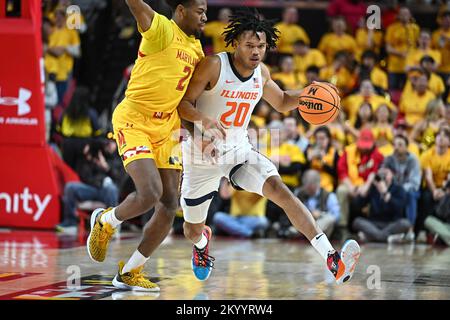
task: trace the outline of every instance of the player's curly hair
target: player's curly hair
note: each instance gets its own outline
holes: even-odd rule
[[[192,2],[192,0],[165,0],[167,4],[168,4],[172,11],[172,12],[176,12],[175,11],[178,5],[189,6]]]
[[[259,39],[257,32],[264,32],[266,35],[268,48],[271,49],[276,47],[276,43],[279,37],[279,33],[278,29],[274,27],[275,20],[271,20],[261,19],[259,12],[255,9],[252,10],[248,8],[236,11],[230,18],[230,22],[223,33],[222,33],[225,37],[226,46],[228,47],[235,40],[245,31],[253,31]]]

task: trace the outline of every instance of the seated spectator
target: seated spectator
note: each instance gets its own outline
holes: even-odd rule
[[[410,136],[413,141],[418,144],[421,153],[430,149],[435,143],[435,136],[439,129],[441,124],[445,123],[445,108],[443,103],[441,99],[437,99],[429,102],[427,106],[425,118],[419,121],[414,127],[411,132]]]
[[[298,24],[299,16],[297,7],[289,6],[283,12],[282,21],[274,26],[280,31],[280,37],[277,43],[278,52],[283,55],[287,54],[292,55],[293,53],[293,45],[296,41],[301,40],[309,45],[310,41],[308,35],[302,27]]]
[[[428,88],[428,79],[427,75],[420,75],[417,79],[415,84],[412,82],[412,91],[405,91],[402,93],[399,105],[399,111],[404,115],[407,122],[410,126],[414,126],[425,116],[426,108],[429,102],[435,99],[436,97]]]
[[[227,47],[224,38],[222,34],[229,22],[229,18],[232,14],[232,11],[228,8],[222,8],[219,12],[217,21],[213,21],[206,23],[203,32],[206,37],[210,37],[212,39],[213,51],[214,54],[221,52],[227,51],[232,52],[232,46]]]
[[[416,231],[422,231],[425,218],[433,212],[439,202],[445,195],[444,184],[450,170],[450,129],[446,127],[441,127],[436,135],[435,146],[428,150],[422,154],[420,160],[426,187],[422,190],[422,194],[420,202],[418,220],[416,226]]]
[[[348,96],[341,101],[341,105],[348,116],[348,118],[353,125],[355,123],[359,108],[363,102],[370,103],[373,109],[373,112],[377,112],[376,111],[380,105],[385,104],[392,110],[397,110],[393,103],[389,101],[383,96],[376,94],[374,87],[370,80],[367,79],[362,81],[358,92]]]
[[[280,72],[272,73],[272,79],[281,81],[283,83],[286,90],[299,90],[302,86],[301,81],[299,73],[295,71],[294,61],[291,56],[285,56],[280,59]]]
[[[385,157],[391,155],[394,151],[393,145],[392,145],[394,137],[393,131],[393,127],[392,123],[394,118],[394,114],[389,108],[386,104],[381,104],[375,113],[375,122],[372,128],[372,132],[374,136],[376,141],[376,145],[381,154]]]
[[[406,216],[413,227],[416,221],[418,200],[420,196],[421,170],[418,157],[408,151],[409,142],[407,137],[402,135],[397,135],[394,139],[394,153],[386,158],[383,163],[382,167],[389,168],[394,175],[394,181],[398,184],[402,186],[406,193]]]
[[[101,142],[96,141],[88,144],[84,147],[83,152],[84,158],[78,162],[76,170],[80,178],[81,182],[74,182],[68,183],[65,187],[63,197],[63,206],[64,212],[62,224],[57,225],[57,230],[63,232],[73,232],[76,228],[77,223],[76,210],[78,202],[90,200],[103,202],[108,207],[115,207],[118,203],[119,191],[112,178],[116,176],[115,169],[109,165],[104,156],[105,151]]]
[[[346,52],[353,56],[357,51],[357,45],[355,39],[350,35],[346,33],[347,26],[344,17],[334,17],[331,22],[331,26],[332,32],[327,33],[321,37],[318,45],[318,49],[326,56],[327,64],[331,64],[335,58],[336,53],[342,51]]]
[[[422,69],[429,73],[429,88],[436,96],[437,97],[442,97],[442,96],[445,91],[445,85],[443,80],[441,76],[436,73],[437,66],[435,61],[431,56],[425,55],[420,61],[420,65]]]
[[[301,77],[301,81],[303,81],[303,87],[305,87],[314,82],[315,81],[320,81],[320,76],[319,78],[320,73],[320,69],[318,67],[314,66],[311,66],[307,68],[303,79]]]
[[[387,56],[387,68],[389,80],[389,88],[392,89],[399,90],[403,87],[406,80],[406,63],[405,65],[406,57],[410,50],[414,49],[416,43],[420,32],[420,27],[415,22],[408,7],[401,7],[398,13],[396,22],[387,27],[385,41]]]
[[[316,129],[314,133],[314,144],[309,145],[305,151],[306,157],[306,168],[313,169],[320,173],[320,187],[329,192],[333,192],[337,185],[336,176],[337,178],[337,165],[339,157],[338,151],[335,148],[332,143],[332,138],[330,130],[328,127],[323,126]]]
[[[393,174],[391,170],[387,168],[382,168],[375,174],[371,174],[368,179],[368,183],[362,189],[358,198],[359,206],[362,207],[370,203],[369,213],[367,217],[358,216],[353,222],[353,229],[358,232],[358,236],[361,241],[388,242],[388,243],[404,241],[412,241],[413,239],[406,237],[406,233],[412,228],[410,221],[404,218],[404,213],[406,201],[406,194],[403,188],[393,180]]]
[[[267,119],[271,110],[271,107],[264,100],[260,100],[256,106],[253,113],[251,117],[251,119],[259,129],[265,127]]]
[[[286,185],[292,190],[299,186],[299,176],[304,167],[306,160],[304,154],[299,147],[288,142],[287,132],[286,129],[281,121],[272,121],[269,126],[271,137],[271,144],[267,155],[270,159],[278,168],[281,178]]]
[[[219,190],[221,198],[231,200],[230,211],[229,213],[223,212],[216,212],[213,216],[212,222],[215,228],[229,235],[240,237],[249,238],[263,237],[266,230],[269,224],[268,220],[265,215],[266,211],[267,199],[257,194],[244,191],[238,191],[233,188],[228,181],[224,179],[221,183],[220,190]]]
[[[290,143],[297,146],[304,152],[308,146],[309,142],[304,136],[300,135],[299,129],[298,122],[297,118],[290,116],[285,118],[284,118],[283,122],[285,127],[288,143]]]
[[[302,40],[299,40],[294,43],[293,52],[294,53],[293,57],[296,71],[302,74],[305,73],[308,67],[315,66],[320,69],[326,65],[326,61],[324,56],[322,52],[318,49],[310,48],[309,44]]]
[[[364,52],[372,52],[375,56],[379,55],[384,44],[383,41],[383,31],[379,30],[368,28],[365,16],[359,19],[358,28],[355,33],[355,38],[357,45],[357,59],[363,61]]]
[[[407,55],[405,63],[407,72],[411,67],[416,67],[420,65],[420,61],[424,56],[428,56],[432,57],[436,64],[436,66],[439,66],[441,62],[441,53],[437,50],[433,49],[431,46],[431,33],[427,30],[421,30],[419,36],[417,44],[417,48],[410,50]]]
[[[377,66],[378,58],[377,54],[374,51],[368,50],[364,51],[361,57],[361,65],[360,69],[359,76],[360,81],[368,79],[372,82],[375,87],[383,90],[384,91],[388,91],[388,77],[386,73],[381,69]]]
[[[268,148],[266,156],[277,166],[282,180],[288,188],[293,191],[300,185],[300,176],[306,161],[303,153],[299,147],[288,142],[286,130],[282,121],[275,120],[269,124],[270,136],[270,147]],[[278,237],[284,238],[298,235],[297,231],[292,230],[289,220],[283,210],[271,201],[268,201],[267,210],[267,216],[272,224],[272,231],[274,231]]]
[[[434,31],[432,35],[432,46],[436,49],[440,51],[442,60],[440,65],[437,71],[442,77],[445,83],[449,77],[450,73],[450,11],[446,10],[438,15],[438,21],[440,28]]]
[[[75,91],[71,100],[67,108],[64,112],[57,127],[57,131],[63,136],[62,149],[63,158],[66,163],[74,169],[76,168],[77,160],[82,154],[84,147],[89,141],[89,139],[99,136],[102,131],[98,122],[98,115],[95,109],[91,108],[89,104],[89,90],[85,87],[78,87]]]
[[[406,122],[407,121],[403,118],[399,118],[401,119],[396,120],[394,127],[394,136],[401,135],[407,138],[409,143],[408,144],[408,151],[419,159],[420,155],[420,151],[419,148],[416,143],[412,140],[408,134],[410,128]]]
[[[339,222],[340,214],[340,209],[337,197],[333,192],[329,192],[321,187],[321,176],[319,172],[314,170],[307,170],[303,176],[303,183],[302,187],[296,190],[294,194],[304,203],[311,212],[321,230],[330,238],[333,232],[335,226]]]
[[[350,67],[350,58],[348,53],[344,51],[339,51],[333,56],[334,60],[327,66],[322,68],[319,75],[320,79],[331,83],[335,85],[339,90],[341,97],[348,93],[353,87],[356,81],[352,71]]]
[[[368,178],[371,173],[376,173],[383,161],[383,157],[376,147],[374,137],[370,129],[365,129],[360,132],[357,142],[346,147],[344,152],[339,160],[337,169],[338,173],[339,185],[336,191],[339,200],[341,211],[340,227],[346,228],[350,225],[354,215],[350,207],[352,201],[356,200],[357,196],[361,194],[363,187],[371,184]]]
[[[445,189],[445,195],[440,201],[433,215],[428,216],[425,221],[424,224],[427,230],[431,233],[436,235],[448,246],[450,246],[450,177],[447,181]]]
[[[354,142],[359,136],[359,132],[365,129],[372,129],[374,122],[374,116],[373,109],[371,104],[367,102],[363,102],[359,107],[355,121],[353,123],[350,121],[346,121],[344,124],[346,133],[348,134],[347,138],[349,142]]]

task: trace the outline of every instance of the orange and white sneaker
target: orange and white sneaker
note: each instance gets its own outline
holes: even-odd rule
[[[355,268],[360,256],[360,247],[355,240],[347,240],[343,246],[340,254],[336,251],[329,253],[327,260],[327,264],[328,268],[332,273],[335,276],[337,284],[341,284],[347,282],[352,278]]]
[[[111,209],[111,208],[106,209],[100,208],[93,211],[90,221],[91,229],[87,241],[86,245],[88,253],[91,259],[96,262],[103,262],[105,259],[109,243],[116,230],[110,224],[106,223],[102,224],[100,221],[100,217]]]

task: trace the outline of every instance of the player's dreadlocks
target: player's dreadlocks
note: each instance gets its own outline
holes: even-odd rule
[[[248,9],[243,10],[239,10],[234,14],[230,18],[230,22],[223,33],[227,47],[235,41],[244,31],[253,31],[259,39],[257,32],[264,32],[266,35],[268,48],[271,49],[276,47],[276,42],[279,38],[278,33],[279,33],[278,29],[274,27],[275,20],[264,20],[260,18],[260,15],[256,9],[252,10]]]

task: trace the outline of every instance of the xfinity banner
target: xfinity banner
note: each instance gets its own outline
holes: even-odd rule
[[[4,9],[5,2],[0,0],[0,106],[0,168],[0,227],[53,228],[59,222],[60,208],[60,198],[55,171],[50,150],[45,141],[44,100],[43,96],[44,82],[42,56],[41,21],[41,0],[22,1],[20,17],[6,17]]]

